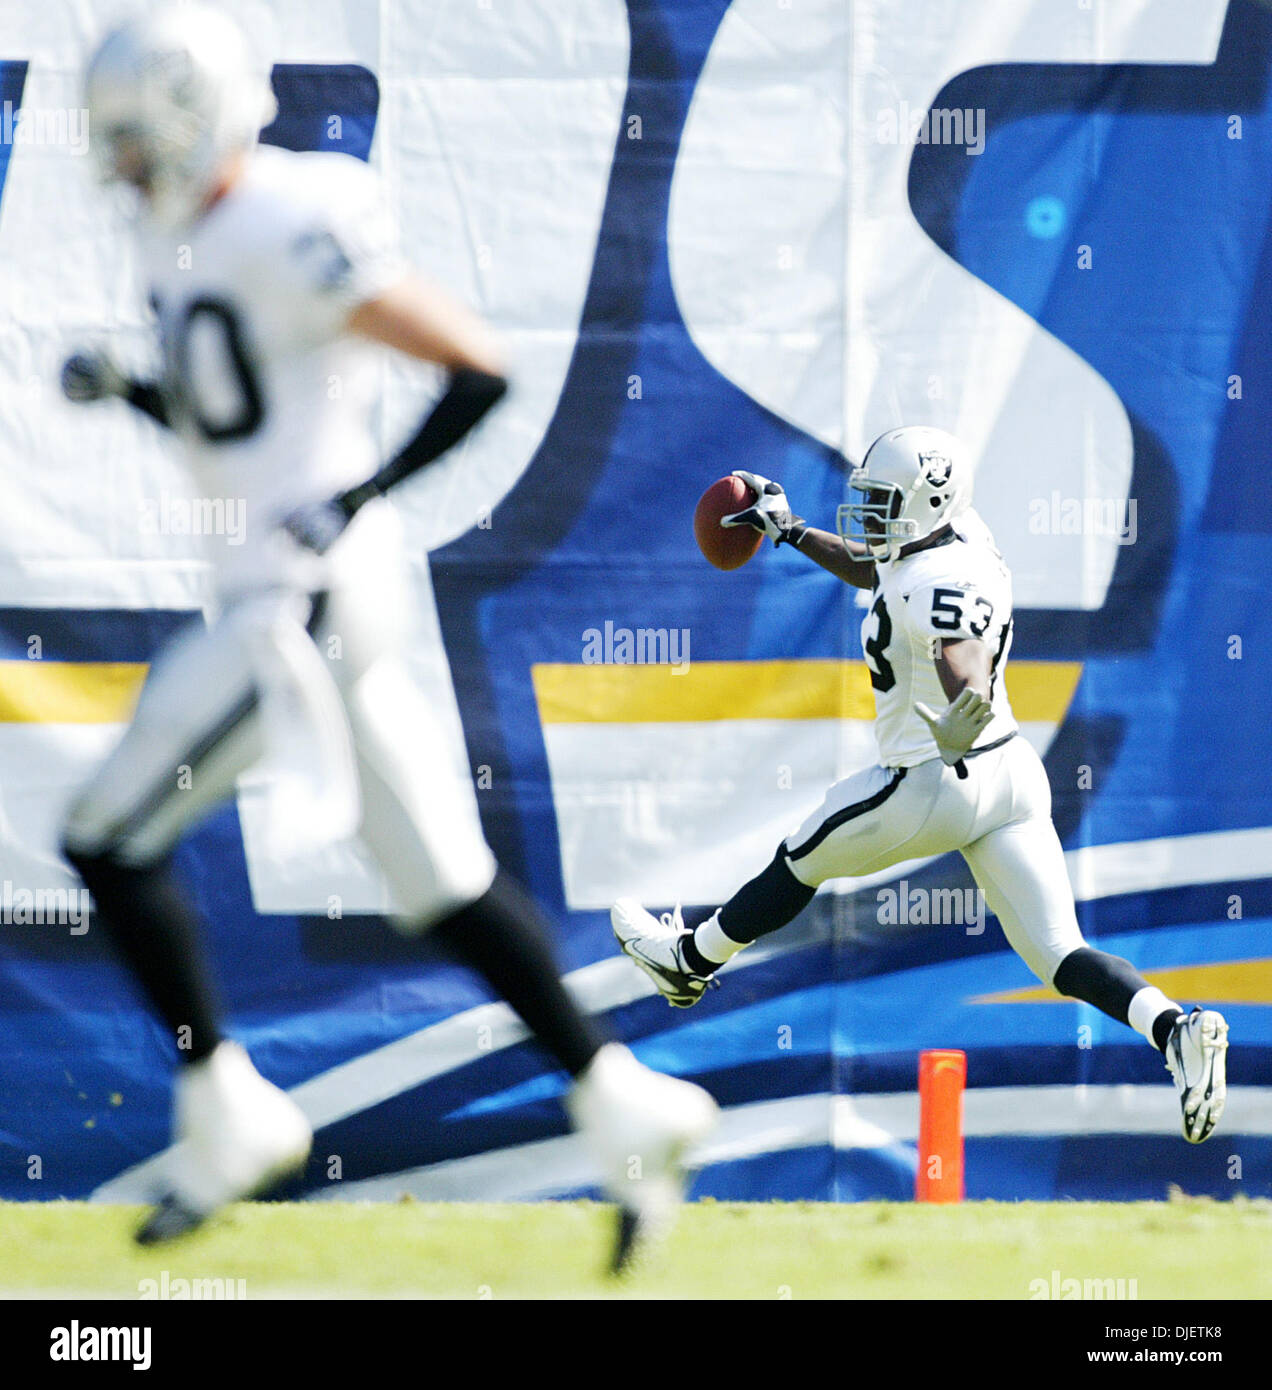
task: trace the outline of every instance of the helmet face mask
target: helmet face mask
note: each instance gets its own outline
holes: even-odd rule
[[[843,538],[865,544],[877,559],[890,559],[901,546],[918,538],[918,524],[911,518],[902,517],[903,496],[899,486],[870,479],[863,469],[854,469],[850,479],[850,488],[859,495],[856,500],[839,505],[836,518],[837,530]]]
[[[97,156],[103,181],[126,184],[145,196],[149,194],[155,185],[159,163],[157,156],[143,132],[134,124],[122,122],[97,134]]]
[[[836,528],[844,539],[864,544],[877,561],[895,560],[904,546],[932,535],[966,508],[971,498],[971,474],[958,441],[943,431],[923,426],[910,426],[885,433],[870,446],[861,465],[853,469],[849,484],[858,497],[838,507]]]
[[[147,201],[156,197],[163,183],[165,165],[171,163],[171,156],[141,123],[129,120],[120,120],[95,133],[96,150],[101,176],[105,182],[126,185]]]

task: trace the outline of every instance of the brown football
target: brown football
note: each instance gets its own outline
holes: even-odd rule
[[[728,475],[716,481],[705,491],[696,506],[694,517],[694,534],[702,554],[716,568],[727,571],[741,567],[756,553],[763,539],[762,533],[748,526],[721,527],[721,518],[746,509],[756,500],[756,493],[738,478]]]

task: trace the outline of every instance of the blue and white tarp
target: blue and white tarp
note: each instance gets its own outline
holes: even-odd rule
[[[904,1198],[913,1192],[917,1051],[934,1045],[968,1052],[967,1193],[998,1198],[1265,1194],[1272,1182],[1272,726],[1264,714],[1272,673],[1272,508],[1265,444],[1272,432],[1272,13],[1252,0],[921,0],[519,0],[441,7],[418,0],[237,6],[273,57],[282,114],[267,138],[367,157],[383,170],[408,256],[492,318],[509,342],[517,390],[476,437],[399,497],[415,550],[421,624],[417,674],[466,745],[490,842],[555,919],[570,984],[649,1063],[707,1084],[727,1111],[695,1191],[720,1197]],[[167,1138],[171,1048],[75,899],[54,845],[65,799],[115,740],[153,652],[182,621],[201,621],[207,585],[187,495],[156,430],[122,410],[72,411],[55,387],[64,353],[100,335],[142,364],[149,335],[125,231],[91,184],[78,123],[77,66],[111,5],[13,2],[0,36],[0,929],[0,1198],[141,1196]],[[955,430],[978,456],[977,503],[1014,571],[1018,614],[1009,689],[1026,734],[1045,757],[1085,933],[1180,999],[1217,1005],[1231,1021],[1230,1102],[1220,1133],[1199,1149],[1185,1145],[1163,1060],[1127,1028],[1039,986],[980,910],[960,858],[904,865],[875,882],[831,884],[793,925],[746,953],[692,1013],[672,1013],[613,947],[607,904],[629,892],[656,908],[718,902],[761,867],[833,780],[873,760],[857,594],[784,547],[723,575],[697,554],[690,517],[703,487],[738,466],[781,479],[799,513],[831,528],[849,462],[884,428],[922,421]],[[470,976],[388,930],[381,880],[356,847],[283,864],[267,854],[258,784],[189,837],[178,858],[203,912],[233,1030],[322,1127],[301,1192],[326,1196],[531,1197],[585,1191],[595,1182],[558,1106],[563,1081]],[[385,374],[385,450],[423,409],[436,383],[407,363]],[[68,909],[56,922],[30,920],[59,890]]]

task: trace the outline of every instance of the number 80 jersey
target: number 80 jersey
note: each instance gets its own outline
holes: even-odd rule
[[[227,539],[212,534],[207,549],[223,592],[287,581],[307,563],[276,529],[289,512],[366,480],[381,463],[371,415],[380,387],[380,352],[345,331],[350,312],[404,275],[376,173],[351,156],[260,147],[253,152],[242,178],[192,227],[173,235],[145,234],[140,248],[164,355],[163,393],[198,494],[245,510],[246,527]]]
[[[939,713],[948,703],[934,664],[939,640],[978,638],[987,645],[992,662],[991,701],[994,716],[975,746],[991,743],[1017,730],[1003,678],[1011,642],[1012,610],[1011,576],[984,523],[970,510],[956,518],[949,538],[906,558],[876,564],[876,586],[862,630],[863,651],[876,698],[875,730],[881,766],[910,768],[940,755],[927,724],[913,709],[918,701]]]

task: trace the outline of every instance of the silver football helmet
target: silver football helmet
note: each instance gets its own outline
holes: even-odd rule
[[[277,109],[265,67],[257,62],[243,33],[230,18],[204,4],[182,2],[140,14],[108,32],[88,62],[84,81],[91,145],[104,180],[130,186],[138,194],[142,210],[160,226],[171,230],[193,221],[213,189],[227,157],[254,144],[261,129],[273,119]]]
[[[926,538],[971,505],[972,472],[960,442],[945,431],[925,426],[907,426],[883,433],[869,448],[861,464],[852,470],[849,484],[859,497],[837,508],[837,529],[843,538],[865,543],[876,560],[894,560],[904,545]]]

